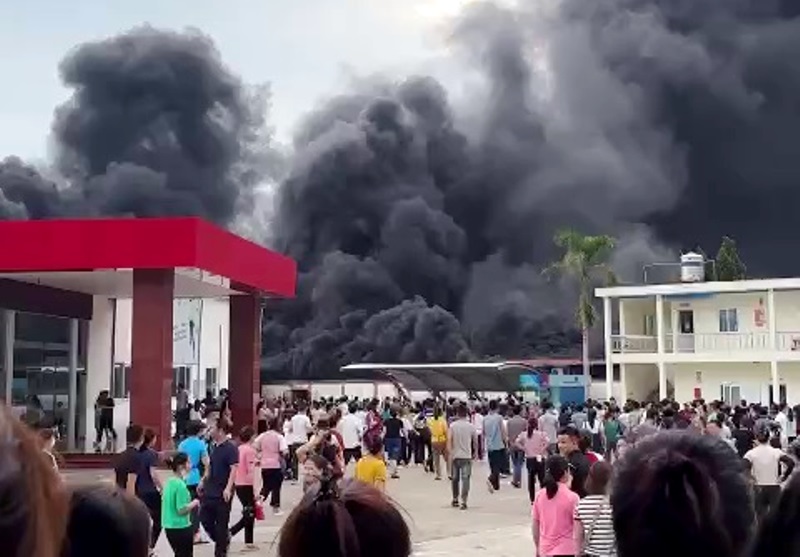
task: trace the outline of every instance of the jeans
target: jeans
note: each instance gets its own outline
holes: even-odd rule
[[[299,479],[299,462],[296,454],[298,449],[304,445],[301,443],[294,443],[289,446],[289,463],[288,465],[291,472],[291,478],[295,481]]]
[[[240,519],[230,530],[231,537],[234,536],[243,529],[245,534],[245,544],[253,544],[254,536],[255,514],[255,496],[253,486],[245,485],[243,486],[235,486],[236,494],[240,501],[242,506],[242,515]]]
[[[267,469],[261,469],[262,481],[262,495],[266,501],[267,497],[271,498],[269,504],[275,511],[281,508],[281,491],[283,480],[283,472],[281,468]]]
[[[220,498],[206,498],[202,501],[200,515],[201,523],[211,539],[215,544],[214,553],[215,557],[226,557],[230,540],[229,524],[231,508],[231,504]]]
[[[457,458],[452,460],[452,478],[451,482],[453,501],[458,500],[460,493],[461,502],[466,505],[468,498],[470,488],[470,484],[472,465],[472,459],[467,459]]]
[[[536,484],[538,480],[540,488],[543,483],[545,472],[545,465],[544,460],[540,460],[535,458],[526,458],[526,463],[528,474],[528,490],[531,503],[533,503],[535,496]]]
[[[192,557],[194,544],[192,527],[191,526],[187,528],[169,529],[170,528],[164,530],[169,544],[173,551],[175,557]]]
[[[525,452],[518,449],[511,449],[512,477],[512,482],[515,487],[521,486],[523,464],[525,463]]]
[[[384,441],[384,446],[387,455],[387,459],[389,462],[390,474],[394,476],[397,472],[397,465],[400,455],[402,446],[400,438],[386,438]]]
[[[503,448],[499,450],[489,450],[487,453],[490,469],[489,482],[491,483],[493,490],[498,490],[500,486],[499,484],[499,480],[504,460],[506,456],[506,452]]]

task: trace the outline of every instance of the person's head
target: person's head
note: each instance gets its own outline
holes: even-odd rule
[[[177,390],[180,391],[184,390],[185,388],[184,384],[181,382],[180,381],[177,385]]]
[[[304,474],[312,479],[319,479],[330,472],[332,466],[330,461],[320,454],[308,455],[308,458],[304,461],[303,466]]]
[[[70,501],[67,533],[63,557],[103,557],[107,556],[122,557],[147,557],[149,553],[149,545],[151,522],[147,509],[141,501],[122,490],[103,485],[83,486],[73,490]]]
[[[576,427],[569,425],[560,429],[558,433],[558,448],[561,455],[566,456],[579,449],[580,447],[580,432]]]
[[[367,450],[369,454],[376,456],[380,455],[383,449],[383,440],[378,435],[368,436],[365,440],[365,445]]]
[[[761,444],[768,444],[771,438],[771,434],[769,428],[764,426],[758,428],[755,432],[755,437],[757,442]]]
[[[279,418],[277,416],[270,418],[268,421],[268,429],[272,431],[280,432],[281,431],[281,427]]]
[[[675,430],[648,436],[630,449],[618,463],[611,496],[611,504],[619,557],[637,557],[644,555],[663,557],[678,555],[689,557],[707,557],[711,555],[743,556],[747,550],[755,520],[749,485],[740,458],[727,445],[712,437]]]
[[[538,429],[538,421],[534,416],[530,416],[527,422],[527,437],[531,437],[534,431]]]
[[[586,488],[588,495],[607,495],[609,488],[613,470],[611,465],[606,461],[598,461],[591,466],[586,483]]]
[[[330,429],[330,425],[329,418],[327,415],[323,415],[318,418],[317,425],[317,429],[320,431],[326,431]]]
[[[568,484],[571,480],[570,466],[566,458],[560,455],[555,455],[548,458],[545,463],[545,473],[543,485],[546,491],[547,496],[550,500],[555,496],[558,490],[558,483]]]
[[[712,419],[707,422],[706,427],[706,433],[709,435],[720,437],[722,434],[721,424],[721,420],[717,419]]]
[[[466,419],[468,415],[468,409],[466,405],[467,404],[459,404],[456,409],[456,414],[459,419]]]
[[[249,425],[242,427],[239,433],[239,438],[240,442],[244,444],[248,443],[252,440],[255,435],[255,431],[253,427]]]
[[[143,449],[148,449],[152,447],[155,443],[157,439],[156,431],[150,428],[145,428],[144,430],[141,447]]]
[[[59,554],[65,533],[68,509],[68,496],[54,470],[50,459],[42,452],[40,439],[20,421],[13,416],[4,406],[0,405],[0,549],[0,553],[5,557],[55,557]]]
[[[434,406],[433,412],[433,416],[436,420],[442,416],[442,410],[441,408],[438,404]]]
[[[127,427],[126,432],[126,441],[129,446],[139,446],[143,443],[144,437],[144,431],[143,427],[137,424],[132,424]]]
[[[278,554],[282,557],[310,557],[323,554],[329,557],[363,557],[380,554],[385,557],[409,557],[412,549],[409,529],[401,513],[384,494],[368,484],[353,480],[344,480],[338,490],[332,482],[322,480],[319,485],[308,492],[300,503],[290,514],[282,528],[278,544]]]
[[[185,478],[190,472],[192,468],[188,455],[182,452],[177,452],[166,458],[165,462],[168,468],[181,478]]]
[[[188,422],[186,426],[186,434],[189,436],[193,436],[195,437],[201,435],[204,431],[206,427],[204,423],[198,420],[193,420]]]
[[[492,412],[497,412],[498,408],[499,405],[497,399],[493,399],[489,401],[489,411]]]
[[[522,407],[519,405],[516,405],[512,406],[512,414],[515,416],[519,416],[521,415]]]
[[[217,443],[225,441],[232,433],[233,429],[233,425],[230,420],[221,416],[217,421],[215,425],[211,427],[210,433],[213,441]]]

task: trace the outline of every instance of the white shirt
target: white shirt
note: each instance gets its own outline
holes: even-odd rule
[[[366,415],[367,415],[366,411],[362,410],[357,410],[355,414],[355,415],[358,419],[360,423],[362,430],[366,427]]]
[[[780,426],[781,430],[780,434],[781,442],[784,447],[788,444],[788,417],[783,411],[779,411],[775,417],[775,422]]]
[[[483,424],[484,416],[480,413],[475,413],[473,416],[473,424],[475,428],[478,435],[481,435],[483,432]]]
[[[337,431],[341,434],[344,445],[344,448],[351,449],[359,447],[361,443],[362,427],[360,422],[356,415],[348,413],[342,417],[337,426]]]
[[[311,421],[307,415],[303,413],[298,413],[291,418],[289,425],[287,442],[290,444],[304,444],[308,442],[309,434],[313,427]]]
[[[780,484],[779,470],[780,466],[779,460],[783,453],[782,451],[767,444],[760,444],[744,454],[744,458],[750,462],[752,466],[752,474],[758,486],[776,486]]]

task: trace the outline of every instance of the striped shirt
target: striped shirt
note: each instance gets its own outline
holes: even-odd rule
[[[608,497],[601,495],[590,495],[580,500],[575,511],[575,519],[581,523],[583,529],[585,542],[584,553],[591,556],[606,557],[616,555],[616,547],[611,508]]]

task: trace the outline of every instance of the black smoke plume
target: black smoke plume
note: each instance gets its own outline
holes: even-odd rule
[[[71,98],[56,110],[53,131],[57,154],[55,163],[59,184],[44,178],[37,170],[12,157],[0,162],[0,218],[44,218],[62,216],[176,216],[197,215],[221,224],[229,224],[250,201],[252,191],[262,177],[254,163],[252,146],[264,137],[265,124],[259,91],[249,91],[223,64],[211,40],[197,32],[167,32],[144,27],[104,41],[80,45],[63,60],[59,69],[63,81],[73,92]]]

